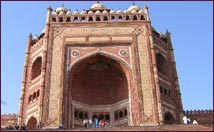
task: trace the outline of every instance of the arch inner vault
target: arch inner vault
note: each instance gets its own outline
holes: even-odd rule
[[[128,118],[127,114],[128,108],[128,90],[129,84],[127,78],[128,74],[128,70],[125,70],[124,66],[116,60],[106,56],[99,54],[97,54],[82,60],[74,65],[71,70],[68,76],[68,88],[71,89],[69,96],[73,98],[71,103],[72,107],[71,115],[73,115],[72,120],[73,125],[71,126],[77,127],[82,125],[82,120],[86,118],[90,118],[94,120],[96,117],[100,120],[105,120],[112,125],[120,125],[124,124],[128,125]],[[116,116],[120,114],[122,116]]]

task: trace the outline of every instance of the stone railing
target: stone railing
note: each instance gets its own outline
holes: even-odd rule
[[[209,109],[211,110],[193,110],[187,111],[189,110],[185,111],[186,116],[187,115],[202,115],[209,114],[213,114],[213,110]]]
[[[69,23],[74,22],[99,22],[101,21],[106,22],[123,21],[145,21],[146,15],[145,13],[112,13],[105,13],[107,14],[99,13],[100,14],[92,13],[91,14],[86,12],[84,14],[76,13],[77,14],[72,14],[64,13],[58,14],[56,13],[52,14],[51,21],[52,23],[57,22],[65,22]]]

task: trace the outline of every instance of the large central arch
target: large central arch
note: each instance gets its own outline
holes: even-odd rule
[[[72,104],[72,109],[68,115],[72,115],[71,123],[73,127],[82,127],[82,120],[85,118],[89,118],[94,119],[95,117],[101,120],[102,119],[106,120],[108,123],[114,126],[121,125],[128,125],[129,121],[130,108],[129,105],[129,91],[131,82],[130,75],[130,70],[127,64],[124,63],[123,60],[117,58],[117,57],[101,53],[97,53],[99,54],[94,54],[84,58],[85,59],[81,59],[72,66],[70,71],[68,75],[68,89],[70,89],[69,95],[72,99],[71,106]]]

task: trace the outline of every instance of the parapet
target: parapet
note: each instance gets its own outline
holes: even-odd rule
[[[71,10],[66,8],[63,6],[56,9],[54,13],[53,11],[51,14],[51,23],[62,22],[66,23],[81,22],[104,22],[123,21],[146,21],[146,15],[147,15],[145,11],[141,9],[142,8],[136,5],[133,5],[124,11],[123,11],[120,9],[116,11],[113,10],[115,9],[109,9],[107,8],[102,4],[98,2],[91,6],[92,7],[88,10],[84,10],[80,12],[77,10],[72,13],[72,11]]]

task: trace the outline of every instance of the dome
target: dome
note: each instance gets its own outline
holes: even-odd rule
[[[83,15],[87,15],[87,13],[84,9],[81,13]]]
[[[79,14],[78,10],[77,10],[72,14],[76,15]]]
[[[62,7],[58,7],[56,10],[56,13],[60,13],[61,11],[66,12],[69,10],[67,9],[63,6]]]
[[[104,5],[98,2],[93,5],[91,7],[92,10],[102,10],[107,9]]]
[[[116,12],[119,14],[119,13],[123,13],[120,9]]]
[[[93,11],[89,11],[88,13],[89,15],[93,15],[95,13]]]
[[[138,12],[136,10],[132,10],[131,12],[132,14],[136,14]]]
[[[112,9],[111,8],[110,14],[114,14],[116,12]]]
[[[125,9],[124,13],[129,13],[131,12],[127,10],[127,7],[126,10]]]
[[[64,15],[64,12],[62,11],[58,14],[60,15]]]
[[[72,14],[71,10],[69,8],[66,14],[67,15]]]
[[[108,11],[105,10],[101,13],[105,14],[108,14]]]
[[[96,15],[100,15],[101,13],[98,9],[95,13]]]
[[[142,9],[138,6],[136,5],[134,5],[130,7],[129,6],[128,11],[136,10],[137,11],[141,10]]]
[[[144,12],[145,11],[141,10],[137,12],[140,14],[143,14]]]
[[[73,14],[71,13],[73,12],[69,11],[65,14],[68,15]]]

